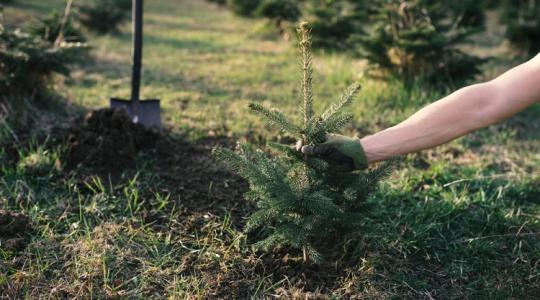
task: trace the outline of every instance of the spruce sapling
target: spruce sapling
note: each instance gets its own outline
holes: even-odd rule
[[[245,231],[249,232],[257,230],[262,239],[255,243],[255,248],[267,251],[275,247],[289,247],[303,251],[303,260],[318,263],[324,259],[320,250],[329,245],[335,245],[359,231],[362,220],[362,203],[376,187],[378,182],[389,172],[389,164],[369,171],[340,172],[321,159],[301,154],[289,145],[271,143],[272,153],[266,153],[248,144],[238,144],[236,151],[223,148],[214,148],[214,155],[228,167],[247,180],[251,190],[245,194],[246,199],[253,201],[257,204],[257,210],[249,217],[245,226]],[[301,58],[302,76],[301,90],[302,94],[301,112],[303,120],[302,125],[293,124],[282,112],[256,104],[250,104],[250,109],[284,132],[294,137],[302,144],[306,145],[324,142],[327,133],[338,132],[352,119],[352,114],[343,111],[351,102],[360,89],[358,84],[352,84],[342,95],[340,99],[326,109],[319,117],[315,117],[313,105],[313,76],[310,31],[307,23],[303,22],[299,29],[299,45]]]

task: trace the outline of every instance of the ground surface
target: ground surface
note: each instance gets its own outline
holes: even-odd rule
[[[162,99],[167,132],[149,134],[154,147],[143,147],[133,139],[113,131],[100,135],[99,128],[81,117],[88,110],[105,107],[110,96],[128,97],[130,40],[127,24],[119,35],[100,37],[90,36],[92,59],[74,69],[71,79],[59,80],[55,88],[60,101],[19,113],[2,123],[0,159],[0,227],[10,217],[21,226],[0,237],[0,298],[117,298],[244,298],[351,299],[376,298],[477,299],[540,298],[540,107],[535,107],[502,124],[479,132],[440,148],[406,157],[380,191],[366,203],[365,235],[336,251],[334,262],[319,266],[304,265],[283,250],[265,254],[251,251],[249,239],[240,228],[253,206],[241,198],[247,184],[215,163],[208,154],[214,145],[232,146],[240,138],[260,143],[277,135],[246,110],[249,101],[265,102],[293,114],[297,108],[299,72],[294,45],[278,38],[262,40],[254,33],[259,21],[238,18],[219,8],[197,0],[147,1],[143,97]],[[315,53],[316,102],[323,107],[353,80],[360,80],[364,87],[353,110],[356,120],[347,132],[365,134],[398,122],[419,107],[444,93],[417,89],[407,92],[400,85],[363,78],[363,63],[344,54]],[[62,9],[63,1],[20,0],[18,5],[6,7],[6,22],[21,25],[53,8]],[[486,70],[486,79],[515,62],[510,62],[493,30],[472,50],[499,56]],[[90,146],[100,141],[121,143],[124,152]],[[138,136],[138,129],[123,129]]]

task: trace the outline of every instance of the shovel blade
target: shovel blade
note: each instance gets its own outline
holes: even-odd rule
[[[134,122],[141,124],[147,128],[161,128],[161,114],[160,101],[156,99],[148,100],[144,100],[139,102],[139,107],[138,114],[136,117],[134,106],[132,101],[123,99],[115,98],[110,98],[110,108],[122,108],[126,110]]]

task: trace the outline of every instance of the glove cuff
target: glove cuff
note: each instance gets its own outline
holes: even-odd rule
[[[348,143],[347,151],[348,153],[353,159],[356,171],[357,170],[363,170],[367,169],[369,165],[367,157],[359,139],[355,138],[351,143]]]

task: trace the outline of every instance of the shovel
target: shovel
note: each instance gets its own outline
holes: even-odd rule
[[[131,100],[115,98],[110,98],[110,108],[122,108],[126,109],[134,123],[138,123],[148,128],[161,128],[161,116],[160,101],[156,99],[140,101],[140,94],[141,77],[142,55],[143,29],[143,0],[133,0],[132,9],[133,34],[132,67],[131,94]]]

